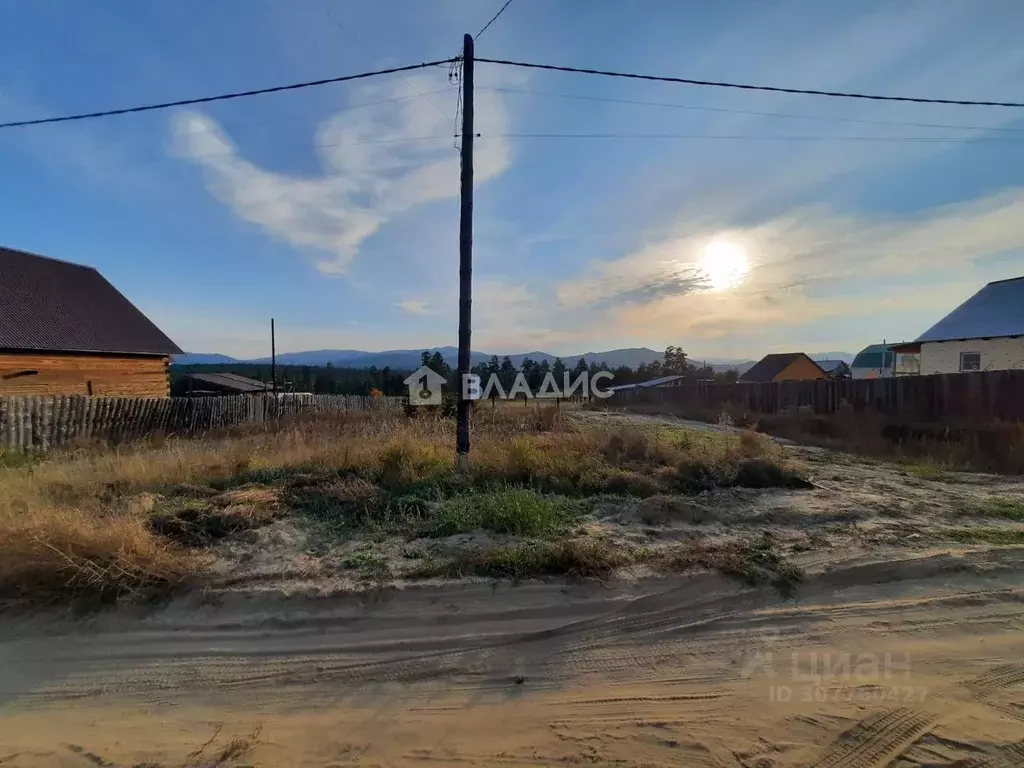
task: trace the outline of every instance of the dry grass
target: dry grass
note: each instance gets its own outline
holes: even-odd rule
[[[197,440],[179,440],[59,454],[18,466],[0,468],[0,594],[38,599],[75,594],[108,595],[179,584],[204,568],[202,546],[240,529],[261,525],[281,514],[300,512],[341,527],[414,520],[418,526],[447,503],[448,523],[457,528],[480,522],[507,530],[549,526],[552,506],[536,494],[578,497],[607,493],[646,495],[696,492],[718,486],[799,484],[774,445],[756,435],[730,436],[659,430],[614,431],[576,427],[563,408],[482,408],[475,415],[471,473],[459,474],[453,466],[453,421],[434,415],[409,419],[401,414],[377,413],[288,425],[275,430],[239,432]],[[516,496],[518,511],[505,512],[500,499],[490,506],[449,499],[507,491]]]
[[[871,408],[856,409],[847,404],[841,405],[834,414],[816,414],[805,409],[796,409],[784,414],[765,414],[748,412],[730,405],[715,409],[682,407],[667,402],[655,404],[632,403],[627,410],[642,413],[668,413],[685,418],[712,423],[725,423],[811,445],[897,461],[908,465],[908,472],[923,479],[939,479],[944,471],[961,470],[1024,474],[1024,423],[995,421],[983,423],[945,424],[908,423],[905,419],[885,415]]]

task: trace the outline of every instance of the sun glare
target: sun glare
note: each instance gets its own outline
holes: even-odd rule
[[[742,283],[750,268],[750,262],[745,249],[736,243],[722,240],[715,240],[705,246],[697,265],[707,280],[712,290],[721,291],[734,288]]]

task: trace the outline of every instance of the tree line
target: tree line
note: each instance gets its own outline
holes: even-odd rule
[[[552,374],[557,385],[562,388],[566,372],[573,382],[585,371],[591,377],[600,372],[610,372],[614,378],[605,385],[616,385],[638,383],[671,375],[679,375],[697,380],[736,381],[737,371],[716,372],[711,367],[694,364],[680,347],[669,346],[661,359],[633,368],[626,366],[611,368],[603,362],[588,362],[582,357],[571,369],[559,358],[536,361],[526,357],[518,369],[509,357],[494,356],[487,362],[472,366],[471,372],[478,375],[484,383],[495,373],[505,393],[511,389],[518,374],[522,373],[531,391],[538,391],[548,374]],[[369,395],[376,391],[385,396],[403,396],[408,392],[404,381],[412,371],[393,369],[389,367],[349,368],[328,364],[324,366],[294,365],[278,365],[276,369],[278,391],[309,392],[320,394]],[[185,396],[188,391],[185,375],[192,373],[228,372],[263,382],[272,382],[270,363],[231,363],[171,366],[172,396]],[[423,351],[420,362],[446,378],[450,392],[455,392],[456,373],[439,352]]]

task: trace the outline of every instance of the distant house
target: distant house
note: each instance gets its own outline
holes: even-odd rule
[[[885,344],[873,344],[866,347],[856,355],[850,366],[852,378],[857,379],[863,379],[886,378],[894,375],[894,353],[890,346]]]
[[[755,364],[742,375],[739,380],[745,382],[758,382],[763,383],[796,380],[811,380],[828,378],[828,374],[814,361],[804,353],[781,353],[767,355]]]
[[[851,378],[851,372],[849,367],[845,361],[837,359],[833,360],[819,360],[815,361],[818,365],[823,370],[832,378],[836,379],[843,378]]]
[[[210,373],[191,373],[181,377],[184,384],[184,394],[191,396],[208,396],[254,394],[262,394],[271,392],[273,385],[236,374],[230,373],[212,372]],[[181,391],[176,388],[176,392]]]
[[[608,387],[608,390],[614,392],[653,388],[660,388],[681,386],[687,377],[683,375],[669,375],[646,381]]]
[[[908,367],[912,367],[915,361],[921,374],[927,374],[1024,369],[1024,276],[989,283],[917,338],[914,343],[896,346],[895,351],[904,357]]]
[[[94,268],[0,247],[0,396],[23,395],[99,395],[155,398],[169,396],[169,359],[182,351]]]

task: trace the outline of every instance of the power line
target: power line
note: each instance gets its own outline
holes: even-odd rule
[[[475,37],[478,39],[502,14],[513,0],[507,0],[498,11],[480,30]]]
[[[451,63],[449,59],[435,61],[356,74],[239,92],[118,109],[46,118],[0,123],[0,129],[66,122],[142,112],[236,99],[259,95],[296,90],[330,84],[358,80],[380,75],[392,74]]]
[[[478,57],[478,62],[534,69],[596,75],[637,80],[665,82],[713,87],[747,90],[856,99],[970,106],[990,106],[1024,108],[1024,103],[1020,102],[959,100],[902,96],[888,96],[849,92],[830,91],[744,84],[720,81],[711,81],[665,76],[660,76],[581,68]]]
[[[875,143],[956,143],[981,144],[1024,141],[1024,136],[986,137],[921,137],[915,136],[893,137],[812,135],[732,135],[720,134],[624,133],[511,133],[490,135],[484,134],[480,138],[527,139],[681,139],[704,140],[799,141],[851,141]]]
[[[972,125],[860,119],[847,117],[734,109],[688,105],[673,103],[615,98],[504,87],[478,87],[479,90],[589,101],[669,108],[696,111],[809,120],[843,122],[860,124],[962,130],[975,130],[1020,133],[1024,132],[1024,128],[1016,128]]]
[[[374,53],[371,48],[343,23],[332,14],[331,10],[328,7],[325,11],[330,20],[335,24],[359,45],[370,53]],[[404,75],[400,75],[401,79],[419,96],[423,98],[429,105],[443,117],[445,116],[438,107],[427,95],[422,92],[408,79]]]

